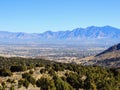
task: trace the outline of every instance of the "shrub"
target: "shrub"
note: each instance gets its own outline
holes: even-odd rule
[[[20,66],[11,66],[10,68],[11,72],[18,72],[27,70],[26,66],[22,65]]]
[[[34,68],[34,64],[29,64],[27,68],[28,69],[33,69]]]
[[[29,82],[26,78],[23,83],[23,86],[27,88],[25,89],[27,89],[29,85]]]
[[[41,63],[39,64],[34,65],[37,67],[43,67],[45,65]]]
[[[69,84],[61,79],[62,78],[57,77],[53,80],[55,81],[56,90],[73,90],[73,87]]]
[[[0,76],[11,76],[12,74],[10,70],[8,69],[0,69]]]
[[[7,79],[7,82],[11,83],[11,79]]]
[[[46,72],[46,69],[41,69],[40,72],[42,74]]]
[[[24,80],[20,79],[18,82],[18,88],[20,88],[23,84]]]
[[[23,73],[22,76],[22,78],[25,78],[28,79],[26,78],[32,75],[29,73]]]
[[[53,80],[45,77],[41,77],[43,78],[37,80],[36,85],[37,87],[41,87],[41,90],[56,90],[56,88]]]
[[[27,77],[27,80],[33,85],[37,84],[36,83],[36,81],[32,76],[28,76],[30,77]]]
[[[33,74],[34,72],[35,71],[31,70],[30,69],[29,74]]]
[[[58,64],[54,64],[53,67],[54,65],[53,69],[56,71],[64,71],[64,68],[62,67]]]
[[[25,74],[22,74],[22,78],[24,78],[28,81],[33,85],[35,85],[36,81],[31,75],[32,74],[27,73],[23,73]]]
[[[56,74],[54,70],[52,69],[51,68],[48,72],[51,76],[55,76]]]
[[[11,85],[10,90],[15,90],[13,85],[12,87]]]
[[[6,83],[4,82],[1,83],[1,84],[4,89],[6,87]]]

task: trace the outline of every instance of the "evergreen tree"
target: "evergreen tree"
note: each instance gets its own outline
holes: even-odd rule
[[[45,77],[43,77],[39,79],[36,81],[37,88],[38,87],[42,88],[40,89],[43,90],[56,90],[56,88],[53,80]]]

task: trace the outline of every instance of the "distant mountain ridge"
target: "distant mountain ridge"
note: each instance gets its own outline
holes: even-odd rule
[[[90,43],[92,39],[93,41],[97,40],[101,40],[100,42],[112,40],[113,41],[116,43],[115,41],[119,39],[120,39],[120,29],[109,26],[98,27],[94,26],[89,26],[91,27],[83,28],[77,28],[70,31],[71,30],[63,31],[54,32],[50,31],[47,31],[43,33],[28,33],[18,32],[14,32],[0,31],[0,40],[7,40],[5,41],[9,40],[7,41],[13,40],[15,41],[20,40],[24,40],[24,41],[26,40],[34,42],[35,41],[39,42],[40,41],[46,41],[46,42],[51,40],[52,42],[52,40],[57,41],[61,40],[64,41],[66,40],[71,41],[86,41],[84,42],[90,41]]]

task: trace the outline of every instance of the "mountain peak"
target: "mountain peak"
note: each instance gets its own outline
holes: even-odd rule
[[[56,41],[65,41],[67,43],[66,41],[74,42],[74,41],[78,43],[81,43],[81,41],[93,43],[105,43],[103,42],[111,44],[116,43],[119,41],[120,37],[120,29],[114,28],[110,26],[105,26],[101,27],[95,26],[89,26],[91,27],[83,28],[77,28],[72,30],[62,31],[57,31],[55,32],[51,31],[47,31],[43,33],[22,33],[18,32],[14,33],[10,32],[0,32],[0,40],[4,40],[3,39],[7,41],[15,41],[15,42],[19,40],[17,39],[22,39],[23,41],[23,39],[27,41],[27,40],[31,41],[35,42],[34,41],[38,42],[43,41],[47,42],[51,40],[52,42],[54,39],[54,43]]]

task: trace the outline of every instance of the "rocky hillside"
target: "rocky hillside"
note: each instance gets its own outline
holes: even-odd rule
[[[114,52],[114,54],[119,54],[118,52],[120,51],[120,43],[118,44],[117,44],[109,48],[101,53],[95,56],[101,56],[105,54]],[[116,52],[117,53],[115,53],[115,52]]]
[[[119,68],[120,66],[120,43],[115,45],[114,45],[109,48],[106,50],[100,53],[95,56],[86,57],[79,60],[82,64],[89,65],[94,65],[92,64],[96,65],[110,67],[114,67]]]
[[[116,67],[120,67],[120,43],[118,44],[117,44],[111,47],[99,54],[95,56],[95,59],[98,61],[94,64],[99,65],[105,66]]]
[[[113,46],[112,46],[106,50],[96,55],[95,57],[97,60],[101,60],[115,58],[119,58],[120,56],[120,43],[118,44],[117,44]]]

